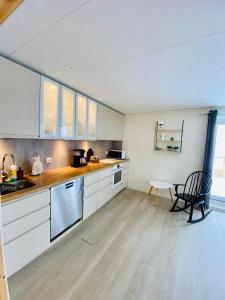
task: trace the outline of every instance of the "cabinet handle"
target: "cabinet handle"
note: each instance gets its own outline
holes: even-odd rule
[[[74,186],[74,183],[72,182],[67,184],[66,185],[66,189],[68,189]]]

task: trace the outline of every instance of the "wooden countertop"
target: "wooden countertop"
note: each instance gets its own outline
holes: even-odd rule
[[[20,198],[26,197],[44,190],[48,189],[53,186],[57,185],[72,179],[73,178],[85,175],[92,172],[95,172],[102,169],[111,167],[119,163],[129,161],[127,160],[119,160],[113,163],[89,163],[86,167],[74,168],[70,166],[63,167],[49,170],[48,171],[44,171],[41,175],[37,176],[26,176],[26,180],[27,179],[37,185],[34,187],[28,188],[20,191],[5,195],[1,196],[1,203],[3,204],[13,200]]]

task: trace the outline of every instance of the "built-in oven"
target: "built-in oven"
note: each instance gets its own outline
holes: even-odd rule
[[[122,176],[123,168],[123,164],[118,164],[114,166],[113,167],[113,175],[112,184],[113,188],[117,187],[118,185],[122,184]]]

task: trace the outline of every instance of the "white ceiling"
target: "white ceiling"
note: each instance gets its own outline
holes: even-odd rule
[[[0,26],[0,52],[4,55],[18,61],[71,86],[116,109],[125,113],[142,112],[163,109],[192,108],[216,105],[225,105],[225,0],[190,0],[186,1],[176,0],[58,0],[25,0],[21,6]],[[63,67],[67,64],[72,64],[73,70],[67,70]]]

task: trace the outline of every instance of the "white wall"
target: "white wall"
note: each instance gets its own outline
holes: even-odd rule
[[[162,180],[174,183],[184,183],[185,179],[191,172],[202,168],[204,153],[207,125],[207,114],[201,114],[201,111],[196,110],[194,111],[180,111],[153,113],[147,113],[127,115],[125,119],[125,128],[123,148],[127,151],[128,158],[130,159],[129,178],[129,187],[135,189],[146,192],[149,190],[149,179],[155,179]],[[160,152],[154,151],[154,131],[157,120],[164,121],[165,123],[165,127],[174,129],[181,127],[182,120],[184,120],[184,129],[182,153],[166,152]],[[167,193],[162,193],[166,196],[167,196]]]

